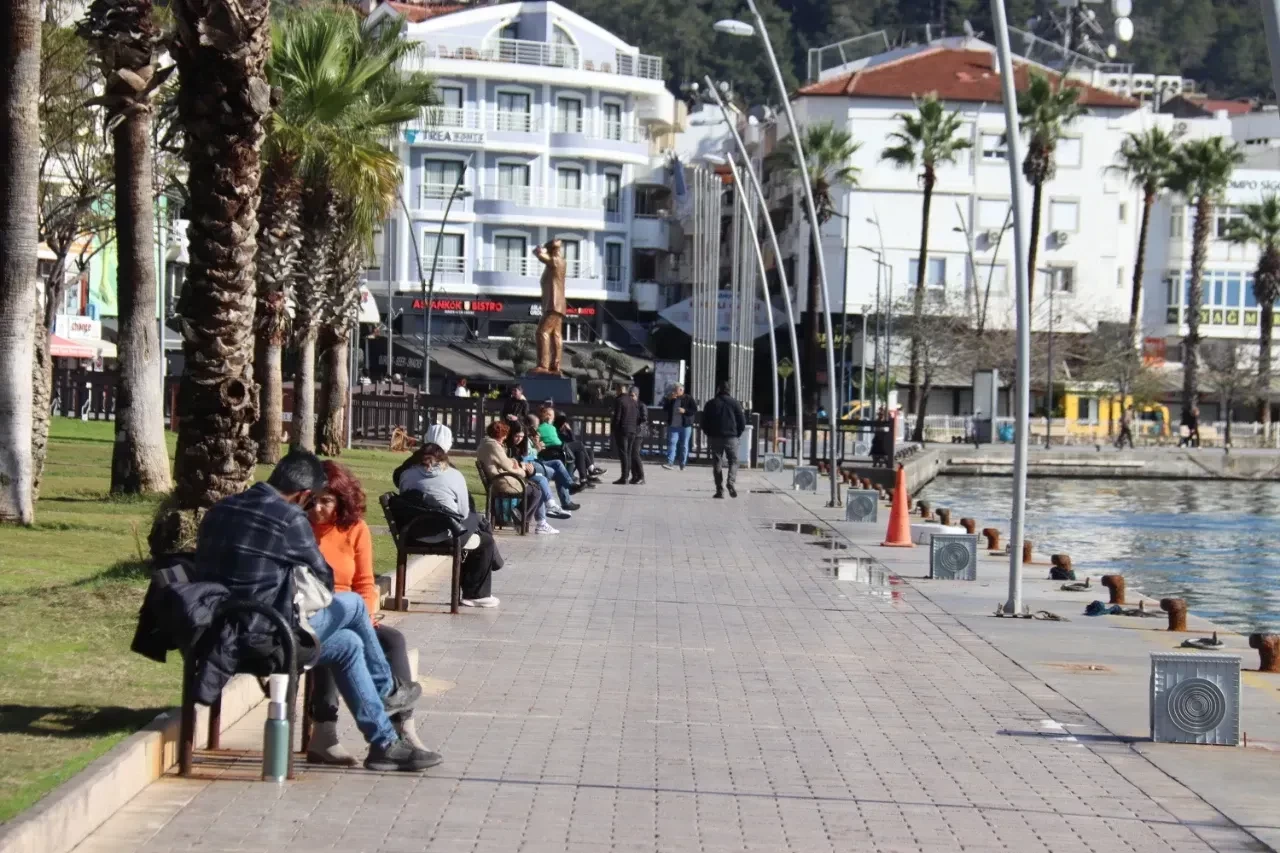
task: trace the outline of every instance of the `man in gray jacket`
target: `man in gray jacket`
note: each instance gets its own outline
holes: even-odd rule
[[[736,475],[739,464],[739,440],[746,428],[745,414],[739,402],[731,396],[727,381],[718,385],[716,397],[707,402],[702,415],[702,429],[708,440],[708,446],[713,462],[713,475],[716,489],[714,498],[724,499],[725,477],[721,463],[727,464],[727,488],[730,496],[736,498]]]

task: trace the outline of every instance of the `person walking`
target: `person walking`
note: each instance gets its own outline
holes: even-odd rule
[[[663,402],[663,409],[668,423],[668,437],[667,460],[662,467],[670,471],[678,462],[680,470],[684,470],[687,464],[697,404],[693,397],[687,394],[683,385],[677,384]]]
[[[746,417],[740,403],[731,396],[728,382],[721,382],[717,388],[717,395],[706,404],[702,413],[701,428],[707,439],[713,465],[713,475],[716,489],[714,498],[723,499],[726,484],[730,496],[736,498],[736,476],[739,463],[739,440],[746,428]],[[727,479],[722,468],[722,463],[728,466]]]
[[[644,485],[644,475],[641,457],[641,426],[647,423],[647,409],[629,389],[620,386],[617,391],[611,425],[613,438],[619,457],[621,468],[621,476],[613,485]]]
[[[1118,450],[1123,449],[1127,440],[1130,449],[1134,448],[1132,429],[1132,424],[1134,416],[1133,408],[1131,406],[1126,408],[1122,414],[1120,425],[1120,431],[1115,445]]]

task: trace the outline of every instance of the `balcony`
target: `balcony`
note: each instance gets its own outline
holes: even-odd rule
[[[500,132],[525,133],[537,133],[540,129],[540,125],[533,113],[527,112],[504,110],[495,110],[487,113],[486,127],[489,131]]]
[[[670,252],[671,233],[669,221],[665,217],[643,216],[638,215],[633,219],[632,228],[632,248],[637,249],[644,249]]]
[[[626,293],[626,285],[625,280],[626,270],[624,266],[620,264],[605,264],[605,286],[608,291],[612,293]]]
[[[490,256],[482,258],[477,262],[476,271],[480,273],[503,273],[511,276],[534,279],[540,279],[544,266],[536,257],[529,255],[524,257],[504,256]],[[589,261],[577,260],[566,260],[566,280],[584,280],[599,279],[599,274],[592,267]]]
[[[460,285],[466,283],[465,264],[465,258],[458,256],[440,256],[438,259],[424,250],[422,257],[423,277],[430,279],[434,262],[435,266],[434,281],[436,286],[447,285]]]
[[[419,208],[425,210],[442,210],[449,205],[449,199],[455,188],[454,183],[423,183],[419,198]],[[471,201],[469,195],[462,198],[455,198],[450,209],[451,213],[472,210]]]
[[[448,107],[430,107],[423,111],[422,119],[410,124],[411,129],[440,129],[444,128],[455,129],[480,129],[480,117],[478,111],[472,109]]]
[[[498,185],[488,184],[481,188],[478,199],[488,209],[479,212],[500,213],[509,208],[547,208],[566,211],[590,211],[604,217],[606,213],[605,201],[599,194],[590,191],[558,188],[549,190],[542,187]]]
[[[495,38],[485,39],[428,36],[420,41],[422,49],[417,56],[423,59],[458,60],[508,63],[523,65],[589,71],[659,81],[663,79],[662,61],[660,57],[616,52],[612,62],[595,59],[583,59],[578,49],[571,45],[524,40]]]

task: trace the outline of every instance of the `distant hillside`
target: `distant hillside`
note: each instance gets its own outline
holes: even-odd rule
[[[1118,61],[1132,62],[1139,71],[1168,74],[1178,73],[1196,80],[1204,90],[1221,97],[1250,96],[1272,97],[1268,59],[1257,0],[1134,0],[1137,37],[1121,50]],[[560,0],[568,6],[651,53],[665,57],[672,87],[705,74],[732,79],[749,103],[772,97],[767,70],[757,42],[713,33],[710,25],[719,18],[746,15],[745,5],[737,0]],[[942,21],[951,34],[960,34],[963,20],[969,19],[978,31],[990,32],[987,0],[761,0],[760,4],[791,85],[804,80],[807,50],[876,29]],[[1037,12],[1038,0],[1007,0],[1010,22],[1020,27]],[[1092,7],[1102,17],[1109,17],[1106,3]]]

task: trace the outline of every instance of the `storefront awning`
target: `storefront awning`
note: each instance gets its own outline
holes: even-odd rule
[[[58,358],[91,359],[96,358],[98,354],[97,350],[87,345],[83,342],[68,340],[55,335],[51,335],[51,355]]]

